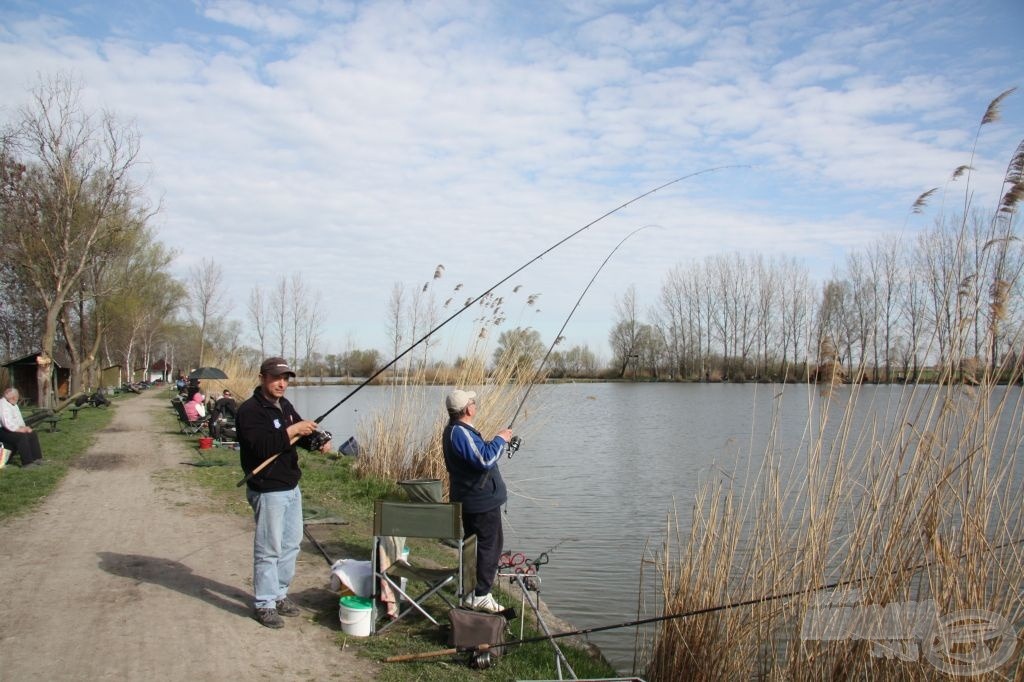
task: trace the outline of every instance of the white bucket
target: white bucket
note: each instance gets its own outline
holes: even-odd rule
[[[339,619],[343,632],[349,635],[363,637],[369,636],[372,631],[373,608],[371,599],[350,595],[339,598]]]

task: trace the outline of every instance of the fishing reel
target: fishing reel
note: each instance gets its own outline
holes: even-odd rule
[[[469,654],[468,664],[471,669],[480,670],[484,670],[490,668],[492,664],[492,657],[490,651],[471,651]]]
[[[318,430],[309,435],[309,451],[319,451],[328,443],[332,440],[332,435],[329,431],[323,430]]]
[[[507,457],[510,458],[517,452],[521,445],[522,441],[521,437],[517,435],[513,435],[511,439],[507,445]]]

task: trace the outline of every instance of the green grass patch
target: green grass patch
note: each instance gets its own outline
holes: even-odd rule
[[[39,467],[20,468],[18,456],[13,454],[11,460],[0,472],[0,519],[25,513],[35,508],[45,497],[51,493],[63,478],[75,457],[85,452],[95,441],[97,432],[109,425],[116,408],[116,404],[110,407],[81,409],[75,419],[67,409],[59,414],[58,431],[50,433],[46,424],[36,429],[46,465]]]

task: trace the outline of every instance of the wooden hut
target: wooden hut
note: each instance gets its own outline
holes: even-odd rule
[[[120,365],[112,365],[101,369],[99,386],[111,388],[120,388],[123,382],[122,375],[122,370]]]
[[[37,364],[36,360],[39,355],[39,351],[9,361],[3,364],[4,368],[8,370],[11,385],[15,387],[27,402],[34,404],[38,404]],[[68,398],[70,383],[70,369],[55,359],[51,364],[51,380],[56,397],[62,400]]]

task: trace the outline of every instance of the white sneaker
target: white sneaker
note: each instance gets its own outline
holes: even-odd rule
[[[481,596],[471,594],[465,597],[462,602],[464,606],[474,610],[494,613],[498,613],[506,609],[496,601],[490,593],[488,594]]]

